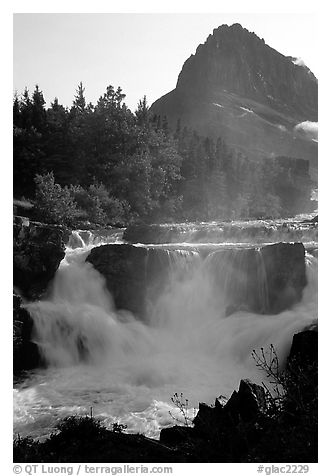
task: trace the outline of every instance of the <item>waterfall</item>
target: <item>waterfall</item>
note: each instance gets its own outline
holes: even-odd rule
[[[268,290],[267,277],[263,259],[260,249],[233,249],[229,250],[216,251],[207,256],[205,263],[206,268],[213,274],[214,280],[214,284],[224,297],[225,312],[227,315],[239,310],[253,310],[262,314],[267,312],[268,308]]]
[[[68,240],[67,247],[70,250],[74,250],[78,248],[90,249],[94,246],[96,246],[108,243],[121,243],[123,236],[123,229],[113,228],[103,229],[97,230],[93,232],[89,230],[73,230],[70,235]]]
[[[220,394],[229,396],[241,378],[250,378],[258,383],[263,377],[251,358],[251,350],[274,345],[281,361],[288,352],[293,334],[311,323],[317,316],[317,258],[307,255],[307,270],[308,284],[304,290],[303,300],[292,308],[277,315],[257,314],[240,305],[246,299],[250,303],[252,287],[257,287],[252,304],[264,309],[267,305],[267,282],[261,254],[258,250],[230,250],[214,252],[204,259],[194,250],[164,250],[148,249],[145,262],[145,270],[148,275],[166,266],[166,285],[150,304],[148,322],[142,322],[126,310],[117,310],[103,278],[85,259],[90,247],[86,246],[67,249],[67,253],[44,300],[26,305],[34,321],[34,339],[38,344],[49,368],[34,371],[25,383],[15,389],[15,431],[34,436],[47,435],[58,419],[72,413],[86,414],[92,405],[95,413],[106,425],[116,421],[127,425],[130,432],[141,432],[156,438],[161,428],[175,423],[169,413],[171,396],[176,392],[183,392],[193,409],[200,401],[211,402]],[[238,306],[228,315],[227,309],[240,297]]]

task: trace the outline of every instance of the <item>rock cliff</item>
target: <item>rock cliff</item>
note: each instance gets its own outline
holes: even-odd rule
[[[171,126],[175,127],[179,118],[182,125],[188,125],[202,134],[214,137],[220,136],[232,147],[253,159],[280,156],[306,159],[310,161],[313,175],[317,167],[317,147],[316,136],[312,135],[310,129],[317,120],[317,79],[309,69],[296,63],[292,57],[285,56],[269,46],[263,40],[237,23],[231,26],[223,25],[213,31],[204,44],[199,45],[195,54],[186,60],[179,75],[176,88],[156,101],[150,108],[154,114],[167,117]]]

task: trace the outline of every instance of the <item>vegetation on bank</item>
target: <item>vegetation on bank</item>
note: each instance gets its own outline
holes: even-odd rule
[[[236,391],[225,405],[221,403],[214,407],[201,406],[191,428],[187,413],[188,402],[176,393],[172,401],[182,412],[185,425],[162,430],[160,440],[151,446],[151,440],[140,435],[129,435],[124,433],[121,425],[113,425],[112,430],[107,430],[96,418],[75,416],[64,419],[57,427],[56,431],[44,442],[34,441],[30,438],[14,438],[14,462],[141,462],[169,461],[192,462],[289,462],[300,463],[317,462],[317,333],[313,331],[306,331],[300,351],[290,357],[285,369],[281,369],[275,352],[272,346],[269,354],[262,351],[252,353],[257,365],[266,375],[269,383],[265,385],[265,393],[260,386],[260,398],[247,394],[248,385],[243,393],[245,400],[240,400]],[[311,344],[309,349],[304,349],[307,343]]]
[[[83,220],[98,224],[126,224],[139,221],[152,222],[160,221],[279,217],[292,215],[309,207],[311,184],[307,162],[286,158],[278,158],[255,162],[230,149],[223,138],[202,137],[178,121],[176,130],[170,130],[166,117],[152,116],[144,96],[133,114],[124,103],[125,96],[120,88],[116,90],[110,85],[95,105],[86,102],[84,88],[80,82],[71,108],[64,108],[56,98],[47,109],[42,91],[37,86],[31,96],[26,89],[22,95],[15,95],[13,106],[14,132],[14,195],[18,198],[24,197],[35,204],[34,215],[38,219],[56,223],[73,224]]]

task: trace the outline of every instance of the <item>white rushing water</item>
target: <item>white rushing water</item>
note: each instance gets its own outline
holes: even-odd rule
[[[308,283],[302,301],[291,309],[276,315],[259,315],[241,311],[224,318],[224,298],[214,284],[205,262],[195,258],[185,275],[174,272],[172,281],[154,305],[148,325],[138,320],[129,312],[116,310],[111,296],[106,288],[104,279],[85,259],[91,246],[76,239],[73,249],[69,247],[45,300],[27,305],[37,328],[35,337],[49,365],[47,369],[37,369],[31,372],[14,387],[14,432],[41,438],[49,434],[59,419],[72,414],[89,414],[92,406],[94,415],[110,426],[114,422],[125,424],[128,432],[140,432],[152,437],[157,437],[161,428],[175,424],[174,417],[180,417],[178,409],[174,409],[170,399],[176,391],[189,400],[192,416],[200,400],[211,404],[219,394],[229,396],[238,386],[241,378],[250,378],[258,384],[264,377],[256,367],[251,355],[252,350],[274,345],[280,358],[284,358],[289,349],[293,334],[313,322],[317,317],[317,259],[308,254],[306,259]]]

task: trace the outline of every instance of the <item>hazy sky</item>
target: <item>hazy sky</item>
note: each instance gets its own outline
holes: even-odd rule
[[[199,44],[204,42],[213,29],[222,24],[238,23],[265,39],[265,42],[283,54],[301,57],[310,69],[318,76],[318,63],[314,41],[317,35],[315,17],[310,14],[230,14],[226,13],[202,14],[170,14],[166,13],[150,14],[45,13],[19,13],[14,15],[14,89],[21,93],[26,85],[31,92],[38,83],[48,103],[57,96],[62,104],[70,106],[78,83],[82,81],[86,89],[86,99],[94,103],[105,91],[107,85],[121,86],[127,97],[125,101],[130,108],[135,109],[138,101],[145,93],[149,104],[164,94],[175,88],[178,75],[184,62],[196,49]]]

